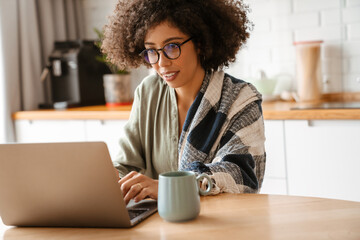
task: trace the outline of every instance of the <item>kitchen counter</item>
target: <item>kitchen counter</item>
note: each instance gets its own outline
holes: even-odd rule
[[[331,119],[335,120],[350,119],[360,119],[360,93],[353,92],[355,93],[339,93],[323,94],[322,99],[318,101],[308,102],[304,103],[280,101],[264,102],[262,103],[264,119],[269,120],[306,120],[315,119],[324,120]]]
[[[263,102],[263,114],[265,120],[281,120],[320,119],[360,119],[360,108],[319,108],[318,106],[325,105],[321,103],[351,103],[360,106],[360,93],[340,93],[336,94],[325,94],[321,101],[315,102],[302,103],[279,101]],[[23,111],[16,112],[12,115],[14,120],[26,119],[27,120],[42,120],[71,119],[98,119],[102,120],[121,119],[128,119],[130,115],[131,106],[122,106],[109,108],[105,106],[89,106],[85,107],[71,108],[63,110],[45,110]]]
[[[293,102],[288,102],[277,101],[273,102],[264,102],[262,106],[263,106],[263,114],[265,120],[306,120],[315,119],[324,120],[331,119],[335,120],[356,119],[360,119],[360,108],[317,108],[318,105],[306,104],[301,104]]]
[[[16,120],[67,120],[65,119],[72,120],[99,119],[101,120],[122,119],[128,119],[130,115],[131,105],[114,107],[107,107],[104,105],[99,105],[97,106],[91,106],[72,108],[61,110],[52,110],[54,109],[46,110],[20,111],[13,114],[13,119]]]

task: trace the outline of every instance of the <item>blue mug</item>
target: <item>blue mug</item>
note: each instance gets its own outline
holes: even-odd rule
[[[199,193],[202,195],[206,195],[212,190],[212,182],[210,177],[206,174],[201,174],[196,177],[195,173],[191,171],[179,171],[175,172],[168,172],[159,175],[158,202],[158,210],[160,217],[167,221],[174,222],[178,222],[190,220],[196,218],[200,212],[200,198]],[[200,183],[206,177],[208,184],[206,191],[199,187]]]

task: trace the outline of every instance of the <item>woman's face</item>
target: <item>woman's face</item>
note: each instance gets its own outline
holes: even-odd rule
[[[202,82],[205,72],[200,63],[198,52],[193,42],[191,40],[180,46],[181,50],[180,56],[176,59],[172,60],[165,57],[163,52],[160,50],[160,57],[157,63],[151,65],[156,71],[167,83],[170,87],[174,88],[189,87],[199,85],[199,81]],[[169,43],[175,43],[180,44],[192,37],[185,34],[175,27],[166,21],[148,30],[147,35],[146,33],[144,44],[146,49],[158,49],[162,48]]]

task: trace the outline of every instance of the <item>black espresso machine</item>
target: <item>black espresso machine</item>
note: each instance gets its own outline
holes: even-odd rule
[[[100,51],[93,41],[78,40],[80,41],[73,41],[55,42],[53,51],[49,57],[49,64],[44,70],[42,76],[44,83],[46,102],[39,105],[40,108],[54,108],[59,109],[78,106],[100,105],[105,104],[105,100],[103,82],[103,75],[111,72],[106,64],[97,60],[96,57],[100,55]]]

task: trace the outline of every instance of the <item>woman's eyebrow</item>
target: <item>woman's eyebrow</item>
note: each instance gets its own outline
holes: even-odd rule
[[[162,42],[162,44],[165,44],[171,42],[175,40],[182,40],[185,38],[181,37],[173,37],[169,38]],[[145,45],[156,45],[155,43],[149,42],[144,42]]]

